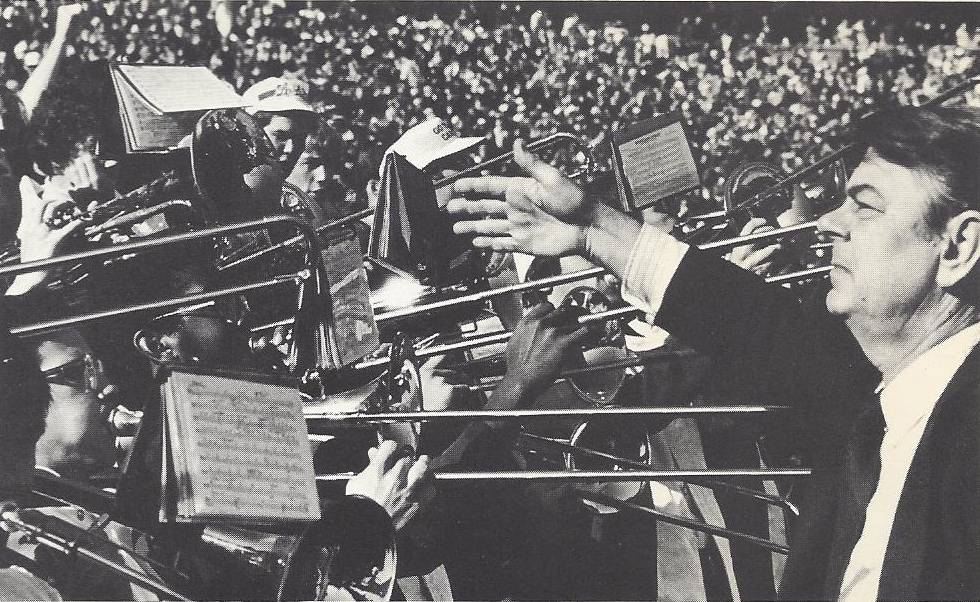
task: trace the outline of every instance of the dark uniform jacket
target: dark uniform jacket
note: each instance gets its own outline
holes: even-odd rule
[[[801,492],[801,518],[793,532],[790,556],[779,592],[783,599],[836,599],[836,584],[827,584],[832,567],[830,553],[842,484],[841,462],[853,419],[868,404],[877,402],[874,390],[881,376],[872,368],[841,321],[817,307],[805,308],[794,296],[718,258],[694,250],[688,251],[667,291],[656,323],[715,359],[718,392],[737,402],[793,405],[795,425],[771,436],[770,441],[783,439],[789,449],[804,450],[803,458],[815,471]],[[885,556],[879,591],[881,599],[980,599],[980,352],[977,348],[970,354],[939,400],[917,450],[901,496]]]

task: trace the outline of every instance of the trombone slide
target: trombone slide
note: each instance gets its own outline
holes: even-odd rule
[[[116,573],[133,583],[171,599],[180,600],[191,600],[189,598],[171,588],[163,582],[148,576],[124,563],[107,557],[82,542],[79,538],[58,534],[47,528],[34,523],[31,519],[39,519],[42,515],[36,511],[18,510],[11,504],[6,504],[0,512],[0,522],[6,530],[23,532],[39,544],[73,558],[84,558]],[[113,550],[129,553],[128,549],[118,546],[107,539],[98,542]],[[43,524],[50,524],[49,520],[44,520]]]

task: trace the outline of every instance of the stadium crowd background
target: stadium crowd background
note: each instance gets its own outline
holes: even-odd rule
[[[265,77],[292,74],[309,79],[346,143],[346,178],[358,190],[375,174],[383,151],[407,128],[433,115],[448,119],[463,135],[487,135],[491,141],[475,152],[485,155],[509,146],[515,136],[535,138],[561,130],[588,138],[656,114],[680,109],[692,125],[690,133],[700,155],[706,198],[718,194],[725,175],[740,161],[765,158],[790,169],[812,159],[801,152],[824,143],[857,116],[888,102],[916,103],[957,82],[974,68],[980,42],[980,18],[969,6],[903,5],[770,4],[606,3],[589,4],[465,3],[189,2],[185,0],[131,1],[90,2],[68,49],[68,61],[108,60],[208,65],[240,92]],[[0,14],[0,83],[14,90],[24,82],[50,35],[55,3],[31,0],[4,0]],[[980,96],[973,92],[966,102],[980,105]]]

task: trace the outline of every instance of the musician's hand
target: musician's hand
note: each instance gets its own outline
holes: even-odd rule
[[[79,221],[72,221],[61,227],[52,228],[47,224],[58,212],[75,205],[66,192],[55,189],[45,190],[42,197],[34,183],[26,176],[21,179],[19,188],[22,202],[21,220],[17,230],[17,236],[20,241],[21,263],[49,258],[55,255],[60,249],[64,240],[83,224]],[[5,294],[12,295],[22,294],[40,284],[47,277],[47,272],[42,271],[19,275]]]
[[[84,149],[65,169],[63,173],[69,184],[72,198],[81,205],[87,205],[92,202],[101,201],[111,197],[114,193],[112,184],[109,179],[106,170],[101,167],[101,160],[90,152]]]
[[[743,269],[762,275],[768,273],[773,266],[773,260],[782,247],[778,243],[765,246],[761,244],[748,244],[733,248],[727,259]],[[752,218],[745,225],[739,235],[745,235],[769,231],[775,229],[763,218]]]
[[[429,358],[419,367],[420,387],[422,398],[422,408],[426,411],[441,411],[449,409],[453,406],[456,391],[466,387],[463,381],[469,378],[457,371],[440,367],[446,356],[442,355]]]
[[[589,333],[588,327],[563,324],[552,304],[545,302],[532,307],[517,325],[507,346],[506,357],[507,370],[504,381],[491,397],[488,409],[511,409],[530,402],[546,389],[553,384],[564,364],[578,349]]]
[[[347,495],[361,495],[372,499],[384,508],[392,518],[395,528],[400,529],[404,527],[418,514],[422,507],[434,498],[435,490],[429,467],[429,457],[423,455],[413,462],[410,457],[403,457],[390,465],[398,446],[394,441],[386,440],[377,447],[368,450],[369,465],[360,473],[348,481],[346,491]]]
[[[452,185],[452,197],[447,206],[448,212],[459,215],[481,216],[486,219],[459,221],[454,226],[454,231],[463,234],[475,234],[474,246],[501,251],[519,251],[536,255],[559,256],[584,251],[586,246],[586,228],[594,219],[593,204],[586,197],[582,189],[556,169],[525,151],[520,140],[514,144],[514,159],[531,177],[511,177],[491,176],[461,179]]]
[[[22,213],[17,235],[21,242],[21,262],[48,258],[54,256],[68,236],[83,224],[75,219],[63,226],[53,228],[48,225],[59,213],[75,211],[74,203],[66,191],[48,187],[40,194],[34,183],[27,176],[21,178],[20,189],[22,204]]]

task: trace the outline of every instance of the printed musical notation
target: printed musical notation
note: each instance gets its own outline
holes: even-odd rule
[[[651,206],[664,199],[696,188],[701,184],[696,161],[684,128],[676,114],[667,114],[633,124],[613,135],[618,155],[616,175],[628,185],[631,198],[627,200],[626,210],[636,210]]]
[[[167,434],[179,491],[175,519],[182,520],[221,517],[249,520],[317,520],[320,516],[311,452],[299,394],[295,389],[220,376],[202,376],[174,371],[166,385]]]

